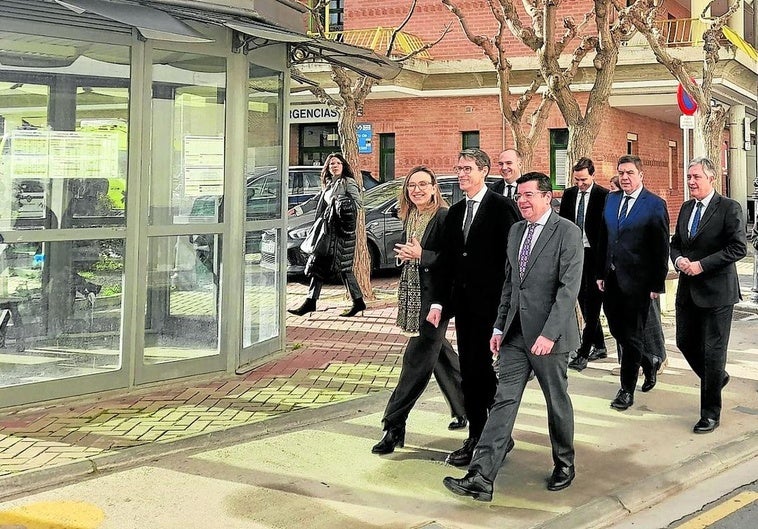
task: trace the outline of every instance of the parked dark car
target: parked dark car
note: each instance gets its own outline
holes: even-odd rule
[[[397,202],[403,179],[395,179],[372,188],[364,193],[364,203],[368,249],[370,255],[372,272],[379,270],[392,268],[396,266],[393,248],[401,239],[403,228],[402,223],[396,216]],[[299,216],[289,217],[290,223],[287,232],[287,275],[298,275],[303,273],[307,255],[299,249],[314,221],[315,198],[302,206],[307,212]],[[277,235],[273,229],[263,233],[261,248],[261,266],[268,268],[276,268]],[[438,181],[441,193],[450,206],[464,197],[459,187],[456,176],[439,176]],[[500,177],[488,177],[487,184],[491,185]]]

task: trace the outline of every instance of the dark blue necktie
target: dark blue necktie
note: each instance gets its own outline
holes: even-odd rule
[[[576,224],[583,230],[585,211],[585,199],[586,191],[581,192],[581,197],[578,206],[576,218]]]
[[[694,237],[697,231],[701,216],[703,204],[698,201],[695,206],[696,208],[695,214],[693,218],[692,224],[690,230],[690,238]]]
[[[621,209],[618,220],[620,226],[620,224],[624,221],[627,216],[629,200],[632,198],[631,195],[625,195],[624,198],[624,202]]]

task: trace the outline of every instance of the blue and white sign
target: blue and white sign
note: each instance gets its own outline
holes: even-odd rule
[[[372,125],[369,123],[357,123],[357,132],[358,146],[359,154],[372,154]]]

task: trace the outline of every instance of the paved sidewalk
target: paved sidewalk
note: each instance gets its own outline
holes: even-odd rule
[[[322,406],[359,397],[394,386],[399,372],[399,359],[407,338],[396,333],[394,325],[394,299],[388,294],[395,279],[387,278],[378,282],[378,300],[371,303],[364,317],[349,319],[337,318],[338,308],[346,304],[341,300],[342,287],[326,286],[318,311],[308,318],[289,317],[286,352],[242,376],[222,375],[214,377],[199,377],[130,392],[118,391],[97,397],[70,399],[33,408],[18,407],[0,416],[0,479],[25,474],[24,481],[31,484],[34,472],[97,456],[108,455],[126,448],[155,443],[162,444],[259,422],[291,411]],[[294,283],[289,304],[295,306],[303,287]],[[0,482],[0,498],[10,490]]]
[[[440,484],[442,475],[462,475],[461,470],[441,464],[446,453],[460,444],[463,434],[445,431],[446,408],[435,387],[425,396],[410,419],[407,447],[384,459],[369,454],[370,447],[380,436],[380,414],[399,373],[402,351],[407,338],[396,331],[393,291],[397,278],[376,280],[379,297],[360,318],[344,319],[336,316],[347,303],[339,286],[326,288],[317,312],[302,318],[288,317],[287,351],[245,375],[196,378],[128,393],[67,400],[44,406],[11,410],[0,417],[0,500],[23,496],[43,486],[56,485],[188,451],[230,444],[223,461],[261,458],[284,469],[289,464],[305,465],[308,458],[334,460],[334,450],[349,462],[346,470],[364,470],[366,482],[341,486],[319,498],[337,503],[358,493],[354,507],[367,503],[378,527],[382,527],[380,509],[392,511],[394,527],[420,527],[418,520],[439,520],[439,524],[422,527],[490,527],[508,521],[509,527],[596,527],[655,502],[674,491],[758,455],[755,394],[758,387],[758,347],[755,339],[758,317],[749,315],[735,322],[728,366],[733,379],[725,392],[724,423],[713,435],[695,437],[690,430],[697,417],[697,382],[673,346],[671,314],[664,316],[670,364],[653,393],[639,394],[633,409],[621,414],[607,407],[619,383],[610,373],[616,359],[592,363],[587,371],[569,374],[577,420],[578,481],[564,493],[549,495],[540,480],[550,467],[542,397],[536,384],[529,385],[515,435],[517,446],[496,484],[496,499],[490,507],[447,494]],[[293,460],[284,446],[325,436],[332,440],[304,448],[307,458]],[[287,472],[275,479],[269,468],[257,486],[274,491],[287,488]],[[311,488],[318,485],[324,470],[297,468]],[[298,306],[306,286],[292,284],[287,305]],[[255,456],[248,455],[247,434],[253,434],[266,445],[255,444]],[[391,487],[377,497],[365,497],[371,487]],[[208,451],[201,457],[218,461],[219,455]],[[260,527],[288,527],[287,523],[266,525]]]

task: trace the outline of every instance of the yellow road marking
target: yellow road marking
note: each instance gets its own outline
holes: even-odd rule
[[[30,529],[95,529],[100,526],[105,517],[104,513],[101,509],[94,505],[82,502],[64,501],[56,501],[52,502],[40,502],[27,505],[11,510],[0,511],[0,529],[7,527]]]
[[[677,526],[677,529],[704,529],[716,522],[724,518],[740,509],[748,506],[758,499],[758,492],[752,491],[743,492],[681,525]]]

